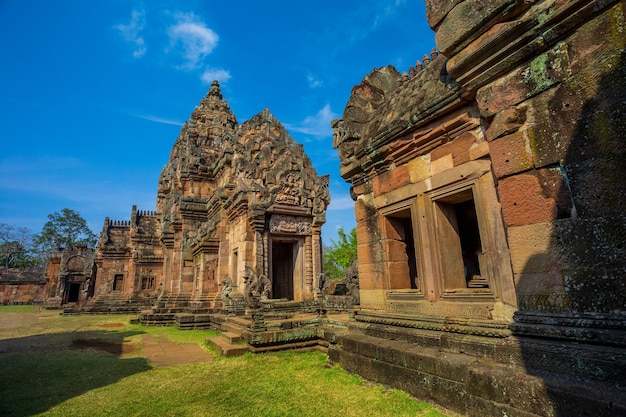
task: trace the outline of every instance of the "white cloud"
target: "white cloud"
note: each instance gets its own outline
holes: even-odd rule
[[[119,32],[123,39],[135,45],[135,49],[133,52],[133,57],[138,58],[142,57],[146,53],[147,49],[144,39],[140,34],[145,25],[145,10],[133,10],[131,14],[131,21],[127,24],[119,24],[114,27]]]
[[[307,77],[307,81],[310,88],[315,88],[319,87],[323,85],[323,82],[320,80],[315,78],[312,74],[308,74]]]
[[[134,114],[133,116],[146,120],[158,123],[178,126],[182,126],[183,124],[182,122],[175,120],[173,120],[147,114]]]
[[[340,116],[333,112],[329,104],[326,104],[319,112],[312,116],[308,116],[300,123],[295,125],[285,124],[288,130],[319,138],[332,136],[332,129],[330,123],[332,120],[337,118]]]
[[[203,60],[210,54],[217,45],[220,37],[204,23],[201,19],[192,13],[180,13],[175,15],[176,22],[168,28],[167,33],[170,40],[170,45],[169,50],[174,50],[179,51],[184,61],[182,65],[177,66],[178,69],[189,71],[200,68],[203,64]]]
[[[222,69],[217,68],[213,68],[207,67],[201,76],[201,79],[204,83],[209,84],[214,80],[218,80],[220,83],[224,83],[230,80],[231,76],[229,71]]]

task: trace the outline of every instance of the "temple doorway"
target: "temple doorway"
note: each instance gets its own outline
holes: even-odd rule
[[[79,301],[79,296],[81,283],[69,283],[69,289],[66,302],[68,303],[77,302]]]
[[[273,298],[277,299],[284,298],[290,300],[294,300],[294,242],[290,241],[274,241],[272,244],[272,278]]]

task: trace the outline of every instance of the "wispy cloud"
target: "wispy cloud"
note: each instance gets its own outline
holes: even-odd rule
[[[133,114],[133,116],[142,119],[162,124],[166,124],[170,125],[181,126],[184,124],[178,120],[174,120],[147,114]]]
[[[129,24],[119,24],[114,27],[120,34],[124,40],[134,45],[133,57],[138,58],[142,57],[146,53],[147,49],[144,38],[140,35],[144,28],[145,24],[145,10],[132,10],[131,17]]]
[[[168,51],[174,50],[180,52],[183,63],[177,66],[178,69],[189,71],[197,69],[201,67],[205,58],[210,54],[217,45],[220,37],[211,29],[197,16],[192,12],[188,13],[178,13],[174,15],[175,23],[168,28],[167,33],[169,37],[170,43]]]
[[[374,28],[388,20],[397,10],[401,6],[406,3],[406,0],[383,0],[378,3],[377,8],[374,13],[373,22],[373,26]]]
[[[330,121],[340,116],[333,112],[329,104],[326,104],[323,108],[314,115],[308,116],[301,122],[297,124],[285,124],[288,130],[300,133],[318,138],[322,138],[332,136],[332,129],[330,125]]]
[[[231,77],[230,72],[226,70],[217,68],[210,68],[210,67],[205,69],[205,70],[201,76],[201,79],[204,83],[209,84],[214,80],[218,80],[220,83],[224,83],[228,81]]]
[[[324,82],[316,78],[310,73],[308,74],[307,75],[307,81],[310,88],[317,88],[322,86]]]
[[[331,202],[327,210],[329,211],[352,210],[354,210],[354,201],[348,196],[333,197],[331,192]]]

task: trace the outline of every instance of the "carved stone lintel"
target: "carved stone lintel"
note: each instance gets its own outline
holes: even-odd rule
[[[306,217],[299,217],[275,214],[270,218],[270,233],[284,233],[300,235],[306,235],[312,233],[311,219]]]

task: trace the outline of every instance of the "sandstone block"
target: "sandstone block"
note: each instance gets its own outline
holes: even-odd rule
[[[517,294],[523,296],[532,295],[559,294],[563,294],[564,291],[563,280],[557,271],[546,271],[548,272],[532,273],[525,273],[515,274],[514,278]]]
[[[445,144],[432,151],[430,155],[431,160],[436,160],[441,158],[448,154],[451,154],[453,158],[464,152],[467,152],[471,146],[476,142],[477,138],[476,134],[472,132],[463,132],[460,136],[456,138],[452,141]]]
[[[488,118],[504,110],[538,94],[554,86],[571,73],[567,45],[560,44],[551,50],[538,56],[527,64],[517,69],[489,84],[477,90],[476,100],[483,117]]]
[[[408,281],[409,273],[409,268],[407,262],[386,262],[385,265],[389,279],[390,288],[410,288],[410,282]]]
[[[522,105],[520,106],[507,108],[495,115],[486,132],[486,138],[489,142],[502,136],[516,132],[519,128],[523,126],[526,121],[526,106]]]
[[[355,205],[355,212],[356,222],[361,222],[367,219],[376,218],[377,214],[375,208],[368,204],[361,198],[356,200]]]
[[[360,244],[362,244],[380,241],[380,231],[377,224],[374,219],[374,221],[364,222],[358,222],[356,227],[357,241]]]
[[[498,185],[498,189],[501,201],[503,215],[505,222],[508,226],[518,226],[555,220],[557,216],[557,207],[554,199],[544,197],[539,180],[534,174],[521,174],[512,177],[506,178],[500,181]]]
[[[383,244],[384,250],[386,254],[386,259],[391,262],[403,262],[408,264],[408,256],[406,250],[406,244],[400,241],[391,239],[384,239]]]
[[[451,10],[459,3],[464,0],[426,0],[426,14],[428,23],[430,27],[434,30]]]
[[[469,156],[470,160],[475,160],[483,157],[489,155],[490,150],[489,145],[489,143],[485,141],[477,143],[476,143],[470,147],[469,152]]]
[[[353,186],[353,193],[358,196],[367,193],[367,189],[366,184],[361,184]]]
[[[361,308],[365,309],[374,310],[380,310],[384,309],[385,297],[385,291],[381,290],[375,290],[363,289],[363,286],[361,284],[360,297]],[[361,277],[361,272],[359,272],[359,277]]]
[[[438,48],[445,56],[451,56],[455,54],[466,41],[476,38],[483,30],[487,25],[487,23],[496,19],[501,20],[505,20],[505,16],[517,12],[520,7],[525,3],[521,0],[506,0],[502,1],[490,0],[466,0],[453,7],[440,24],[435,37]]]
[[[445,156],[431,162],[431,175],[435,175],[442,172],[454,167],[453,156],[450,154],[445,155]]]
[[[527,170],[533,167],[533,162],[526,136],[523,132],[517,132],[490,142],[490,152],[494,174],[499,178]]]
[[[411,183],[419,182],[430,177],[430,155],[426,155],[410,161],[407,165],[409,175],[409,179]]]
[[[384,265],[380,263],[370,264],[366,264],[358,263],[359,279],[359,283],[361,290],[383,289],[384,285],[385,273],[383,266]]]
[[[512,265],[514,274],[529,273],[541,273],[555,269],[555,253],[552,244],[552,237],[554,230],[554,224],[550,223],[537,223],[523,226],[511,227],[508,230],[508,239]]]
[[[372,183],[374,195],[377,196],[398,188],[409,183],[408,166],[404,165],[381,174],[372,178]]]
[[[373,264],[384,261],[383,255],[383,251],[379,250],[375,250],[377,245],[373,245],[370,243],[357,244],[358,263],[367,264]]]

